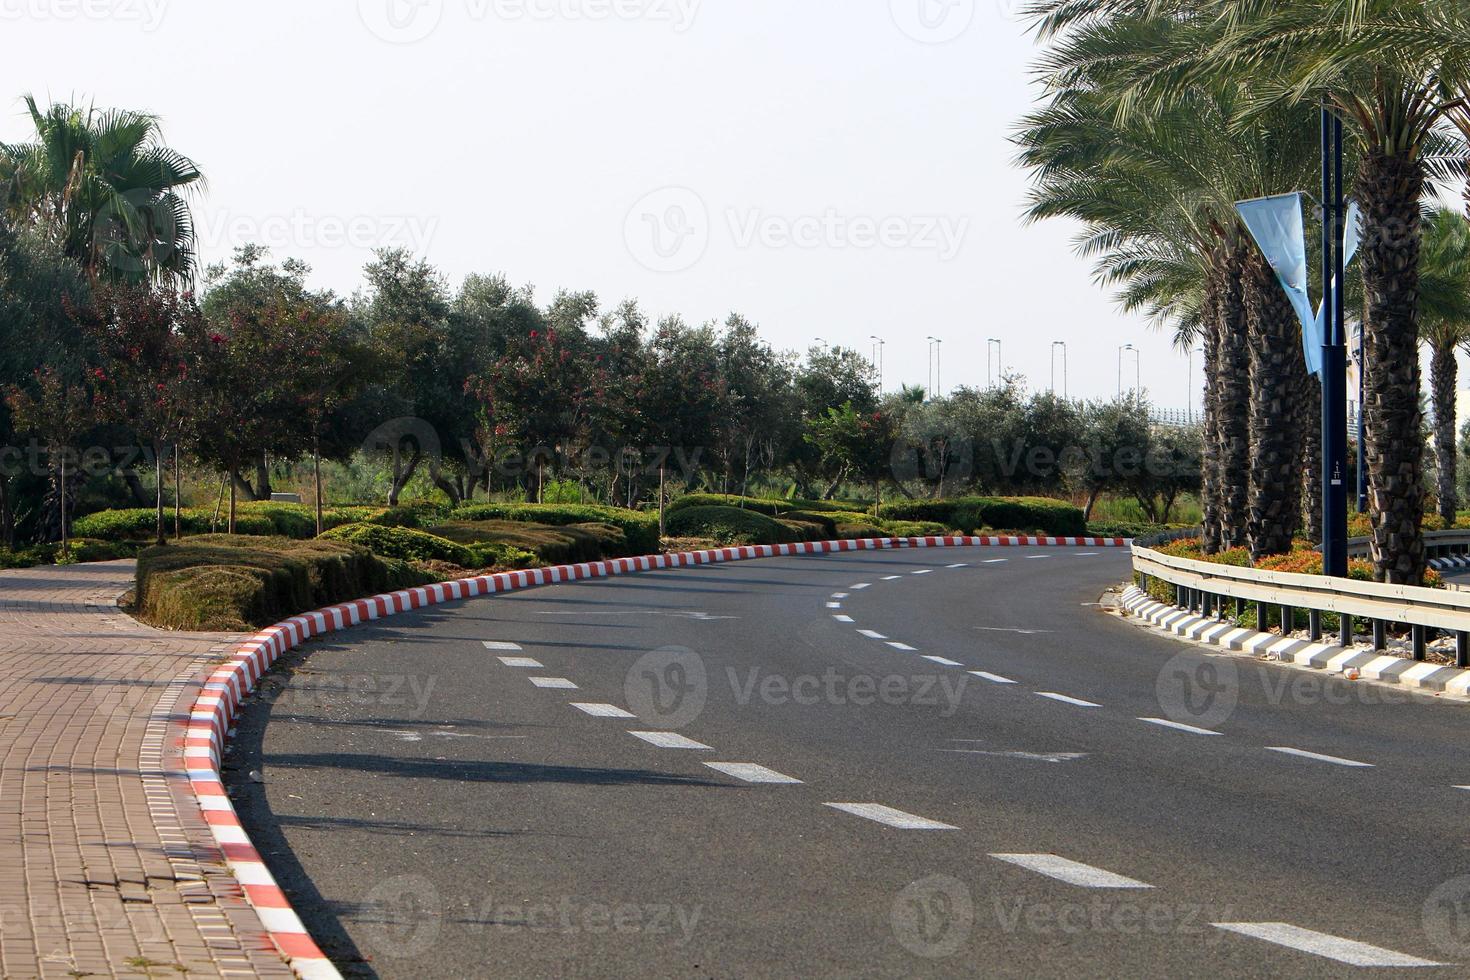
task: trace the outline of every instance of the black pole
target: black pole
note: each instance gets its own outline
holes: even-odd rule
[[[1365,438],[1365,405],[1364,398],[1366,387],[1365,335],[1360,321],[1358,344],[1358,405],[1356,430],[1357,440],[1357,512],[1365,515],[1368,511],[1368,485]]]
[[[1324,105],[1321,114],[1323,233],[1323,252],[1322,275],[1327,322],[1323,340],[1322,418],[1322,443],[1324,530],[1323,555],[1324,573],[1330,576],[1347,577],[1346,398],[1346,341],[1343,328],[1343,238],[1342,125]]]

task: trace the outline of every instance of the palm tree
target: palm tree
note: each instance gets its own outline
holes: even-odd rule
[[[1454,522],[1458,506],[1456,441],[1457,395],[1457,349],[1470,345],[1470,224],[1464,216],[1445,207],[1433,210],[1426,221],[1420,283],[1422,336],[1431,353],[1431,399],[1439,513],[1447,522]]]
[[[139,281],[173,278],[192,280],[195,261],[195,235],[188,197],[204,180],[194,162],[164,144],[157,116],[136,112],[54,104],[43,110],[30,95],[24,99],[37,134],[33,143],[0,144],[0,204],[19,226],[34,226],[68,258],[80,263],[90,277]]]
[[[1235,215],[1234,201],[1304,184],[1310,175],[1317,147],[1302,110],[1285,106],[1243,120],[1239,86],[1198,86],[1172,103],[1142,112],[1123,112],[1120,98],[1132,81],[1132,65],[1178,29],[1177,21],[1144,16],[1076,23],[1042,59],[1041,75],[1051,89],[1049,104],[1021,122],[1022,163],[1035,169],[1036,183],[1028,218],[1065,214],[1088,223],[1081,250],[1098,258],[1099,279],[1122,288],[1123,304],[1174,326],[1179,344],[1205,343],[1207,386],[1203,499],[1207,550],[1249,543],[1257,556],[1286,551],[1301,519],[1300,459],[1311,451],[1297,404],[1306,386],[1292,383],[1305,374],[1296,316],[1274,275],[1259,257]],[[1044,33],[1054,24],[1043,13],[1072,2],[1033,8]]]

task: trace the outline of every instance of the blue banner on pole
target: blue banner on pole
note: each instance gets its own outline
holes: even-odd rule
[[[1326,312],[1319,305],[1315,311],[1308,292],[1306,245],[1300,192],[1286,194],[1237,203],[1237,211],[1286,292],[1302,326],[1304,357],[1310,373],[1320,376]],[[1358,207],[1354,202],[1348,209],[1345,239],[1344,264],[1350,263],[1360,244]]]

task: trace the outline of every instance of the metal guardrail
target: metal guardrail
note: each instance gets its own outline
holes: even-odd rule
[[[1322,613],[1334,613],[1340,615],[1340,641],[1345,647],[1353,644],[1355,619],[1369,622],[1375,649],[1386,649],[1388,624],[1406,624],[1411,628],[1413,659],[1425,660],[1428,631],[1437,629],[1457,636],[1457,666],[1470,667],[1470,593],[1238,567],[1172,556],[1135,545],[1133,557],[1135,570],[1142,575],[1145,590],[1152,578],[1175,587],[1177,605],[1205,615],[1223,615],[1226,600],[1234,600],[1236,616],[1243,613],[1245,602],[1257,603],[1257,628],[1267,630],[1274,611],[1290,633],[1297,609],[1308,610],[1312,640],[1322,640]],[[1470,532],[1437,532],[1444,535],[1459,534],[1465,537],[1464,546],[1470,547]],[[1437,547],[1460,547],[1448,539],[1436,542]]]
[[[1425,532],[1426,557],[1430,559],[1455,555],[1470,554],[1470,530],[1460,529]],[[1350,538],[1347,545],[1349,558],[1369,558],[1371,553],[1371,538]]]

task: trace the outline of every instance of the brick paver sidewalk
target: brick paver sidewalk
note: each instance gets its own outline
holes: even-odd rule
[[[143,627],[118,610],[115,600],[133,584],[131,561],[0,572],[0,978],[291,976],[229,875],[182,777],[181,726],[211,659],[226,653],[231,636],[169,633]]]

